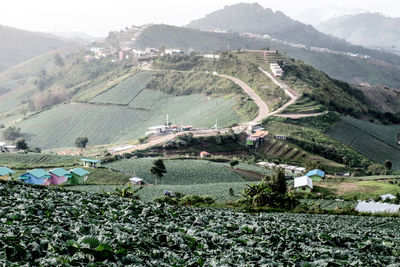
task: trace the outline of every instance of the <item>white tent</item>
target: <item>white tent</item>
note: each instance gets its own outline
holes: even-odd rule
[[[138,177],[131,177],[133,178],[129,178],[129,183],[134,184],[140,184],[144,183],[143,179],[142,179]]]
[[[294,181],[294,188],[296,188],[306,186],[310,187],[311,189],[313,188],[312,179],[310,177],[306,176],[300,176],[302,177],[295,178]]]
[[[386,195],[381,195],[380,198],[384,201],[387,199],[393,200],[391,199],[396,199],[396,197],[394,195],[390,194],[384,194]]]
[[[371,202],[360,201],[356,206],[356,210],[360,212],[378,213],[394,213],[399,211],[400,207],[400,205],[391,204],[387,203]]]

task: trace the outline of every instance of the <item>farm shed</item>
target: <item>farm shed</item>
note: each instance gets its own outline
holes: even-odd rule
[[[206,158],[211,157],[211,153],[210,153],[206,151],[203,151],[199,153],[200,157],[202,158]]]
[[[0,167],[0,180],[9,180],[12,174],[14,174],[16,173],[12,170],[6,167]]]
[[[317,169],[315,169],[310,171],[304,176],[307,176],[311,178],[313,182],[314,181],[321,181],[321,179],[325,178],[325,173],[324,171]]]
[[[44,185],[48,182],[46,181],[51,178],[51,175],[47,172],[42,169],[35,169],[22,174],[18,179],[26,183],[40,185]]]
[[[0,142],[0,152],[3,153],[12,153],[17,152],[16,146],[12,145],[6,145],[6,143],[4,142]]]
[[[131,177],[133,178],[129,178],[129,184],[139,185],[143,185],[145,183],[143,179],[138,177]]]
[[[92,168],[96,168],[100,166],[101,164],[101,160],[97,160],[84,158],[85,159],[81,159],[82,165],[86,167]]]
[[[87,177],[87,176],[91,173],[81,168],[76,168],[72,170],[70,170],[71,178],[67,181],[69,181],[69,184],[73,185],[82,184],[86,181]]]
[[[59,185],[64,183],[68,181],[71,177],[71,173],[62,168],[56,168],[51,170],[50,169],[49,174],[52,176],[50,177],[52,178],[48,179],[48,183],[54,185]]]
[[[294,187],[297,192],[311,192],[311,191],[313,188],[313,186],[311,178],[307,176],[303,176],[294,179]]]
[[[396,199],[396,196],[395,196],[391,194],[383,194],[385,195],[381,195],[380,198],[384,201],[388,199],[391,200]]]
[[[355,209],[359,212],[378,213],[394,213],[399,211],[400,207],[400,205],[391,204],[387,203],[371,202],[359,201]]]

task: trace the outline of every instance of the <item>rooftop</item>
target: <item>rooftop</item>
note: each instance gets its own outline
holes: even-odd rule
[[[294,181],[294,186],[295,188],[300,187],[307,186],[311,188],[313,188],[312,179],[307,176],[303,176],[301,177],[295,178]]]
[[[90,159],[84,158],[82,159],[81,160],[81,161],[95,163],[101,163],[101,160]]]
[[[310,171],[304,176],[312,176],[316,175],[321,177],[325,177],[325,172],[321,170],[317,169],[315,169]]]
[[[81,168],[74,168],[76,169],[70,170],[70,172],[79,176],[84,176],[89,174],[91,173]]]
[[[70,172],[69,172],[62,168],[56,168],[49,171],[49,172],[59,177],[69,177],[71,176]]]
[[[50,174],[42,169],[36,169],[32,170],[27,172],[27,173],[37,178],[49,178],[51,177]]]
[[[6,167],[0,167],[0,176],[2,176],[10,174],[13,174],[16,173],[12,170]]]

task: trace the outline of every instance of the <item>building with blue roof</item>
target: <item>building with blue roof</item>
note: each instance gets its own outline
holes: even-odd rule
[[[14,174],[16,173],[12,170],[6,167],[0,167],[0,180],[9,180],[12,174]]]
[[[74,185],[80,184],[84,184],[90,172],[85,170],[81,168],[76,168],[69,171],[71,175],[71,178],[68,180],[69,184]]]
[[[82,158],[81,160],[82,164],[84,167],[95,168],[99,167],[101,164],[101,160],[91,159],[86,158]]]
[[[44,185],[48,184],[48,179],[52,178],[51,177],[51,175],[47,172],[42,169],[36,169],[29,171],[21,175],[18,179],[26,183],[40,185]]]
[[[311,177],[312,181],[317,182],[321,181],[321,179],[325,178],[325,172],[321,170],[317,169],[316,169],[309,171],[305,176]]]
[[[64,170],[66,169],[60,168],[57,168],[50,170],[49,173],[51,176],[51,177],[49,180],[49,184],[55,185],[59,185],[64,183],[68,181],[72,176],[69,171]]]

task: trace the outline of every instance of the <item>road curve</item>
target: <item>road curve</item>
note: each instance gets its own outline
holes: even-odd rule
[[[239,79],[234,77],[222,74],[217,75],[221,77],[228,79],[232,81],[241,87],[246,94],[250,96],[251,99],[255,102],[259,109],[259,111],[257,117],[253,119],[250,123],[257,123],[261,122],[264,118],[268,116],[269,112],[269,109],[265,102],[257,95],[253,89],[252,89],[245,83]]]

